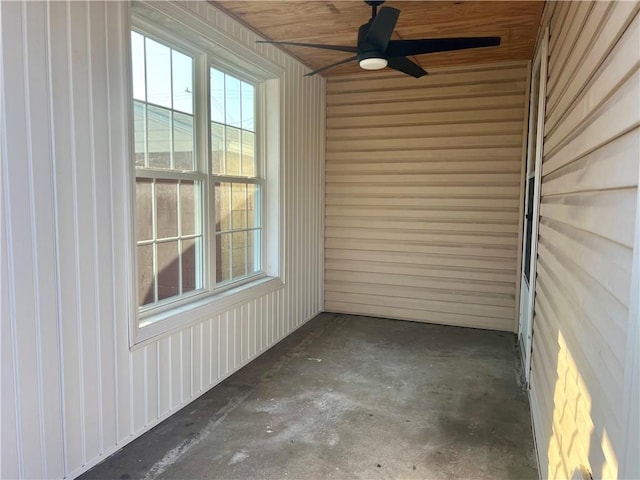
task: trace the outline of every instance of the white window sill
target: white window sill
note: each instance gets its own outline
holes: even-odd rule
[[[236,305],[250,301],[275,291],[283,286],[281,279],[276,277],[263,277],[253,282],[237,286],[216,294],[210,295],[159,313],[145,316],[144,321],[146,325],[142,327],[137,327],[134,333],[133,345],[129,346],[131,350],[143,347],[155,340],[160,336],[172,333],[183,328],[188,325],[214,316],[227,310]]]

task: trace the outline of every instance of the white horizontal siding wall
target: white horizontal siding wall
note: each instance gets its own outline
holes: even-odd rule
[[[597,478],[636,478],[621,472],[621,466],[630,460],[625,452],[630,430],[637,437],[638,425],[630,425],[625,400],[637,378],[632,378],[626,371],[633,348],[637,348],[637,327],[630,328],[630,303],[634,297],[631,286],[640,156],[640,25],[637,2],[561,2],[548,5],[550,40],[540,218],[531,380],[532,411],[542,474],[544,478],[569,478],[582,464]],[[637,464],[636,450],[633,461]]]
[[[523,130],[525,113],[528,65],[523,63],[435,70],[420,79],[389,73],[330,78],[327,85],[327,138],[325,246],[325,310],[508,331],[515,329],[515,297],[518,266]]]
[[[130,265],[125,263],[126,228],[130,214],[123,199],[129,195],[125,179],[127,166],[125,77],[128,4],[119,2],[4,2],[0,3],[2,53],[0,71],[2,102],[2,456],[1,478],[73,478],[229,375],[322,310],[322,251],[325,86],[321,77],[303,78],[306,68],[274,47],[255,45],[255,35],[205,2],[182,3],[193,15],[205,19],[220,32],[253,49],[284,69],[283,129],[285,287],[156,339],[141,348],[129,349]]]

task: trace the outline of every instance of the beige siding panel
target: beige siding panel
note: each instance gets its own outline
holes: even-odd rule
[[[173,2],[164,4],[210,29],[211,38],[223,36],[242,51],[255,50],[281,70],[281,180],[284,286],[218,313],[209,306],[201,318],[129,349],[129,325],[133,295],[128,227],[132,225],[129,184],[127,52],[129,2],[90,1],[58,2],[0,2],[0,98],[0,143],[2,147],[2,206],[2,308],[2,457],[0,478],[75,478],[223,380],[322,310],[325,88],[323,77],[303,78],[306,68],[271,45],[255,45],[256,35],[223,14],[208,2]]]
[[[488,246],[471,247],[468,245],[444,245],[434,244],[428,245],[421,243],[405,243],[399,244],[393,240],[349,239],[326,238],[325,249],[340,250],[341,246],[348,247],[349,250],[355,250],[387,252],[405,252],[416,253],[450,255],[458,256],[463,255],[471,255],[479,257],[487,256],[503,258],[509,258],[513,253],[503,246]],[[475,226],[471,225],[470,230]]]
[[[618,39],[627,29],[628,25],[637,14],[639,7],[638,2],[628,1],[630,2],[617,2],[614,8],[600,19],[594,17],[590,21],[595,22],[603,20],[603,24],[599,30],[595,32],[590,29],[585,30],[585,37],[590,35],[591,39],[587,39],[580,45],[580,53],[584,53],[582,61],[578,63],[571,75],[565,75],[562,80],[565,89],[559,88],[557,94],[557,100],[551,109],[547,111],[547,119],[545,123],[545,132],[555,127],[566,110],[597,72],[602,63],[606,61],[612,61],[616,57],[609,55],[610,50],[616,45]],[[601,9],[614,4],[612,2],[598,2],[597,7]],[[624,59],[630,64],[635,64],[633,51],[630,56]],[[588,2],[580,2],[583,8],[588,8]],[[549,77],[550,81],[556,77]],[[549,103],[553,100],[549,97]]]
[[[561,166],[590,152],[640,124],[637,118],[637,113],[633,106],[640,105],[640,94],[636,88],[640,81],[640,71],[636,73],[626,80],[620,87],[583,128],[575,128],[570,136],[555,149],[544,147],[545,161],[543,167],[543,176]]]
[[[326,168],[327,175],[341,175],[361,173],[370,175],[373,174],[428,174],[459,173],[464,172],[480,174],[495,173],[495,174],[514,173],[520,173],[520,168],[509,161],[476,161],[430,162],[417,161],[413,162],[375,163],[370,163],[366,165],[352,164],[345,160],[345,162],[328,164]]]
[[[427,185],[423,186],[401,186],[402,196],[421,196],[430,197],[445,196],[449,195],[453,197],[468,198],[519,199],[519,186],[502,186],[498,188],[491,189],[480,186],[438,186]],[[384,185],[355,186],[340,184],[326,184],[327,193],[342,195],[346,194],[357,195],[372,195],[377,194],[383,196],[398,196],[399,187]],[[514,208],[514,204],[505,201],[504,205],[508,208]]]
[[[438,162],[496,160],[512,160],[514,156],[521,155],[521,147],[505,147],[497,148],[452,149],[417,150],[409,150],[397,151],[390,155],[387,151],[337,152],[327,152],[327,159],[332,161],[342,163],[347,162],[363,162],[368,164],[379,163],[389,163],[390,157],[397,161]]]
[[[541,217],[548,218],[559,221],[588,232],[605,237],[631,248],[634,236],[634,222],[629,222],[627,216],[635,214],[636,188],[631,188],[624,189],[550,196],[542,199],[540,207]]]
[[[383,229],[389,227],[395,229],[410,229],[414,231],[423,231],[435,233],[460,232],[472,235],[480,233],[512,233],[517,236],[517,230],[510,224],[490,223],[486,223],[480,226],[472,222],[462,223],[435,223],[432,221],[400,220],[387,218],[385,219],[354,219],[349,217],[335,216],[326,219],[325,227],[356,228]],[[393,248],[393,238],[385,244],[385,248]],[[395,248],[401,249],[402,245],[397,245]],[[327,241],[332,240],[327,237]],[[353,248],[358,248],[354,244]]]
[[[507,331],[511,329],[513,321],[512,319],[505,320],[492,317],[483,317],[474,312],[470,315],[432,311],[426,311],[423,309],[416,310],[406,307],[399,310],[396,306],[389,307],[387,303],[383,304],[379,302],[375,304],[364,303],[360,304],[353,302],[326,301],[325,307],[327,311],[376,317],[393,318],[404,320],[423,322],[426,314],[430,323],[434,323],[448,325],[466,327],[477,328],[478,323],[482,323],[482,328],[486,329]]]
[[[457,112],[469,110],[495,109],[497,104],[502,108],[516,108],[523,105],[524,94],[516,95],[512,94],[488,96],[483,95],[477,97],[429,100],[413,101],[409,99],[403,102],[395,102],[377,103],[375,93],[372,93],[368,101],[357,105],[333,106],[327,106],[328,119],[332,117],[377,115],[380,110],[385,114],[399,114],[431,112]]]
[[[368,272],[341,272],[331,271],[326,274],[325,279],[328,283],[334,281],[370,284],[378,285],[383,284],[397,286],[427,288],[434,291],[439,290],[449,293],[458,292],[477,294],[478,292],[507,295],[513,295],[515,291],[514,285],[507,283],[500,283],[496,282],[489,284],[482,282],[470,280],[463,281],[459,280],[453,281],[441,278],[420,277],[407,275],[396,275],[390,276],[383,274]]]
[[[327,140],[325,204],[325,309],[331,311],[491,329],[513,330],[514,320],[519,224],[519,205],[527,64],[523,63],[439,70],[420,80],[387,73],[375,75],[365,83],[357,78],[340,77],[327,80]]]
[[[598,279],[601,286],[617,298],[620,303],[628,307],[629,286],[631,281],[631,272],[630,267],[631,257],[628,247],[610,241],[600,236],[591,234],[583,230],[576,229],[564,223],[555,221],[548,218],[543,218],[540,224],[541,237],[560,250],[564,250],[564,254],[571,259],[593,278]]]
[[[376,139],[385,136],[396,138],[407,138],[411,139],[419,135],[423,136],[428,135],[434,137],[455,137],[475,135],[479,136],[486,135],[519,134],[522,130],[522,123],[510,121],[504,122],[499,121],[475,123],[468,120],[467,122],[461,121],[449,124],[434,124],[425,132],[424,124],[414,125],[392,126],[338,129],[327,132],[327,138],[331,140],[351,140]]]
[[[625,465],[627,428],[623,399],[629,379],[626,371],[633,251],[635,232],[640,134],[640,35],[637,2],[574,2],[557,4],[548,17],[551,35],[540,216],[531,380],[532,416],[543,478],[570,478],[581,464],[586,466],[596,478],[617,478],[619,465]]]
[[[474,83],[454,86],[430,85],[431,88],[420,87],[408,88],[400,90],[396,88],[389,90],[381,90],[373,93],[369,91],[359,92],[350,92],[338,94],[332,94],[327,106],[348,105],[357,105],[369,102],[374,94],[376,102],[383,102],[416,101],[429,99],[474,97],[480,95],[489,96],[493,95],[520,94],[525,87],[522,77],[517,81],[507,82],[503,81],[488,83]]]
[[[599,72],[588,85],[569,109],[563,122],[556,128],[548,131],[545,143],[545,148],[552,151],[572,133],[576,131],[582,123],[595,113],[597,114],[597,110],[619,87],[631,74],[636,76],[640,61],[633,61],[634,55],[638,48],[638,43],[640,24],[636,20],[625,33],[603,65]],[[637,77],[633,81],[637,81]]]
[[[333,98],[339,98],[338,95],[343,94],[370,92],[378,93],[388,90],[421,90],[427,87],[447,87],[455,85],[480,85],[484,83],[520,81],[527,75],[527,69],[525,64],[517,63],[506,69],[504,65],[494,66],[488,66],[482,69],[475,67],[439,69],[430,70],[428,85],[418,84],[410,77],[400,77],[394,73],[383,73],[369,79],[365,82],[356,81],[348,76],[334,78],[327,85],[327,93],[331,98],[327,102],[334,102]]]
[[[545,181],[542,187],[542,196],[548,196],[565,193],[575,193],[593,190],[617,189],[635,186],[635,178],[637,178],[639,165],[637,153],[640,149],[640,131],[635,129],[603,146],[578,160],[561,167],[545,177]]]
[[[521,106],[510,108],[501,108],[497,105],[494,109],[435,112],[425,113],[421,112],[400,114],[389,114],[385,112],[381,112],[374,117],[361,116],[349,117],[338,117],[332,118],[333,130],[327,134],[339,133],[341,128],[354,128],[375,127],[382,124],[388,127],[398,126],[451,125],[479,122],[497,122],[506,120],[513,121],[522,121],[522,110]]]
[[[426,269],[425,265],[412,263],[406,264],[391,262],[358,261],[326,258],[325,267],[327,271],[334,270],[338,272],[368,272],[392,275],[410,275],[418,277],[469,280],[475,280],[500,284],[512,282],[515,270],[500,270],[493,268],[480,268],[466,264],[459,266],[449,262],[442,265],[434,260]]]

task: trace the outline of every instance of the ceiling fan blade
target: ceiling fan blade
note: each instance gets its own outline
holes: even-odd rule
[[[366,36],[364,40],[375,47],[380,52],[384,52],[386,49],[398,19],[400,12],[399,10],[391,7],[382,7],[373,20]]]
[[[326,70],[352,61],[357,60],[357,56],[353,56],[330,65],[321,68],[308,73],[303,76],[311,76]]]
[[[339,51],[353,53],[357,53],[357,48],[350,46],[330,45],[316,44],[293,42],[281,41],[277,41],[257,40],[256,43],[260,43],[280,45],[300,46],[305,47],[317,48],[322,49]]]
[[[397,70],[408,75],[418,78],[428,74],[424,69],[417,64],[410,60],[405,57],[396,57],[388,59],[388,66],[393,69]]]
[[[427,39],[403,40],[391,40],[387,46],[386,53],[387,57],[400,57],[455,50],[483,47],[496,46],[500,45],[501,37],[470,37],[468,38],[449,38]]]

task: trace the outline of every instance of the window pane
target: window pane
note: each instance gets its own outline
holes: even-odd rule
[[[231,229],[231,183],[215,183],[215,199],[216,221],[216,231],[225,231]]]
[[[131,32],[131,45],[132,67],[133,93],[134,99],[145,101],[146,100],[145,75],[145,63],[144,40],[143,36],[135,32]]]
[[[225,175],[241,176],[240,144],[240,129],[227,126],[226,129],[226,136]]]
[[[232,268],[232,278],[242,277],[246,275],[247,238],[246,237],[247,231],[237,232],[232,234],[233,261]]]
[[[171,52],[169,48],[146,37],[146,60],[147,94],[147,101],[164,107],[171,108],[172,99],[171,90]]]
[[[259,190],[259,185],[249,184],[247,186],[247,212],[248,222],[247,227],[250,228],[260,227],[260,217],[257,205],[258,194]]]
[[[245,184],[233,183],[232,186],[232,229],[243,229],[247,227],[247,190]]]
[[[173,109],[189,114],[193,114],[193,62],[192,58],[177,51],[173,50],[172,55]]]
[[[255,110],[254,97],[254,87],[251,85],[241,81],[241,91],[242,129],[254,132],[255,130],[255,118],[254,114]]]
[[[143,245],[137,247],[138,271],[138,298],[140,306],[154,302],[154,292],[155,288],[153,270],[153,245]]]
[[[178,234],[178,219],[177,196],[177,180],[157,180],[155,189],[156,197],[156,207],[157,239],[161,239],[171,237],[176,237]]]
[[[228,75],[225,75],[225,120],[227,125],[240,128],[242,125],[241,121],[240,88],[240,80],[237,79]]]
[[[192,291],[196,289],[196,239],[188,239],[182,241],[182,293]]]
[[[229,233],[216,234],[216,282],[221,283],[231,279],[231,234]]]
[[[191,235],[196,233],[196,227],[198,223],[196,203],[199,197],[196,193],[196,184],[192,181],[182,181],[180,184],[180,198],[181,234],[184,235]]]
[[[174,159],[174,168],[178,170],[194,170],[194,157],[193,152],[194,148],[193,141],[193,117],[190,115],[174,112],[173,117],[173,137]]]
[[[153,168],[170,168],[171,164],[170,160],[171,122],[171,111],[148,104],[147,109],[148,146],[149,156],[149,166]]]
[[[222,124],[211,122],[211,133],[212,167],[212,173],[217,174],[224,174],[224,163],[225,145],[224,132],[225,128]]]
[[[179,268],[178,245],[176,240],[171,242],[157,243],[157,264],[158,274],[157,278],[158,284],[158,300],[168,298],[179,294]]]
[[[260,257],[260,230],[251,230],[247,232],[247,273],[250,274],[256,273],[261,270]]]
[[[134,101],[134,132],[135,166],[145,166],[146,138],[146,105],[140,102]]]
[[[153,183],[152,179],[136,178],[136,237],[138,241],[152,240],[153,236],[152,235],[153,219],[152,214],[152,191]]]
[[[224,124],[225,122],[225,94],[224,73],[212,68],[210,70],[210,90],[211,110],[210,115],[212,121]]]
[[[242,130],[242,176],[252,177],[256,176],[255,162],[254,149],[254,140],[255,134],[251,132],[246,131]]]

